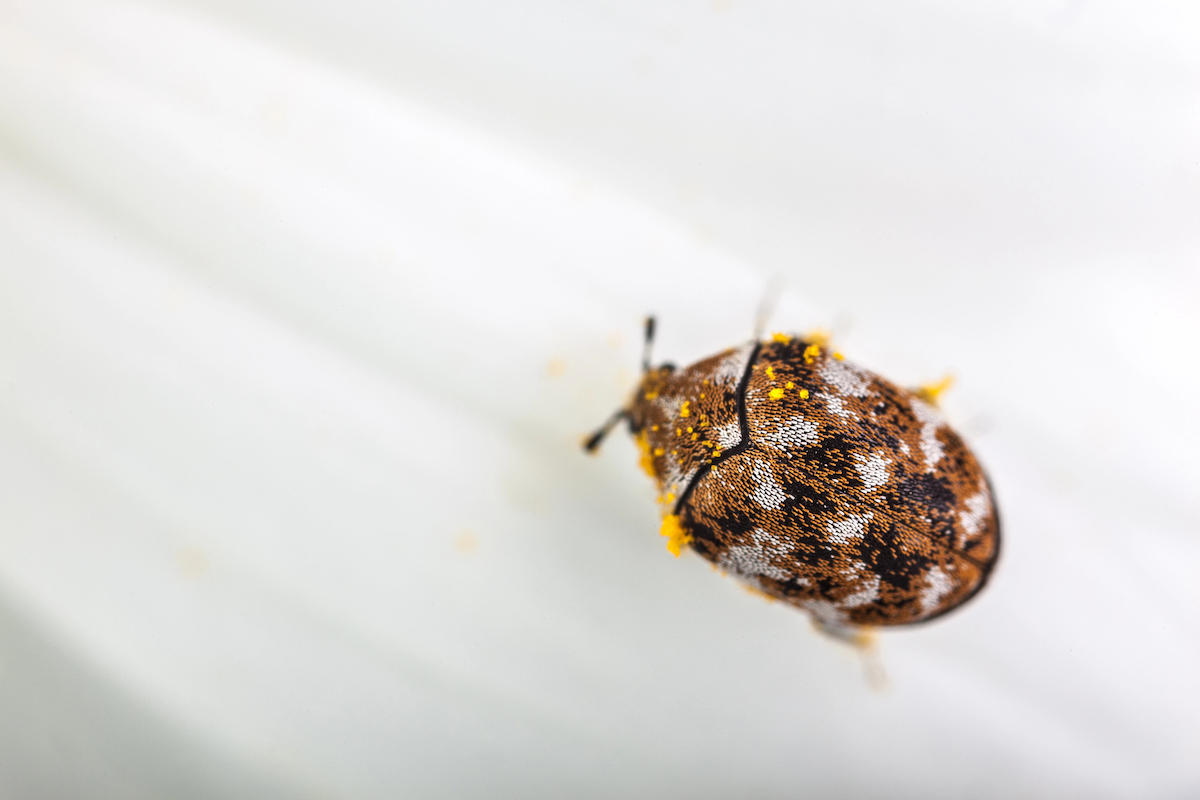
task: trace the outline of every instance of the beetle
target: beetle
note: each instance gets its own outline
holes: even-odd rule
[[[902,625],[932,620],[960,606],[984,588],[999,555],[1000,523],[989,480],[972,452],[947,424],[934,403],[939,386],[910,391],[851,363],[829,348],[825,337],[778,334],[741,344],[679,370],[669,363],[650,364],[656,320],[646,319],[642,377],[630,400],[583,444],[591,454],[616,425],[624,420],[638,447],[642,467],[656,482],[663,513],[662,532],[673,555],[687,547],[757,591],[807,611],[819,629],[848,640],[864,627]]]

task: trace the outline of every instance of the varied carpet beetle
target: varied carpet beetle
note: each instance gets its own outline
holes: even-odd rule
[[[649,356],[655,320],[647,319],[643,377],[631,400],[583,445],[591,453],[618,422],[625,420],[640,450],[642,467],[656,480],[664,513],[662,533],[672,554],[688,547],[754,589],[808,611],[817,625],[833,635],[848,637],[861,626],[899,625],[931,620],[961,605],[983,588],[999,553],[999,520],[987,478],[971,451],[946,423],[933,402],[937,387],[912,392],[846,361],[819,337],[800,338],[781,334],[743,344],[678,370],[669,364],[652,367]]]

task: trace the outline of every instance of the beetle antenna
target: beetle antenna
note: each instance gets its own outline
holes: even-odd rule
[[[761,340],[764,336],[769,319],[773,314],[786,281],[783,276],[777,273],[768,280],[763,292],[755,319],[754,335],[755,341]]]
[[[598,430],[585,440],[582,448],[589,453],[595,453],[602,442],[616,425],[623,419],[628,418],[629,412],[622,408],[615,412]],[[651,371],[651,354],[657,321],[653,315],[648,315],[645,320],[644,346],[642,361],[642,368],[644,373]]]
[[[603,440],[620,421],[628,416],[627,410],[623,409],[618,409],[603,425],[584,442],[583,449],[590,454],[596,452]]]
[[[651,354],[656,326],[656,321],[654,315],[648,315],[645,320],[645,324],[644,345],[642,361],[642,368],[644,373],[651,371]]]

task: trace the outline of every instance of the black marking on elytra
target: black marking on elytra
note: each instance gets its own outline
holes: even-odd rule
[[[841,432],[836,430],[831,430],[822,437],[818,443],[805,449],[804,454],[805,461],[825,468],[842,476],[847,476],[857,471],[851,460],[851,456],[860,449],[860,441],[856,438],[852,439]]]
[[[785,485],[787,497],[784,502],[784,506],[789,512],[793,510],[809,515],[828,513],[836,509],[838,505],[835,499],[827,493],[822,491],[808,481],[792,481]]]
[[[691,546],[698,551],[705,551],[714,556],[722,550],[725,545],[716,535],[712,527],[695,519],[694,515],[689,514],[687,522],[689,531],[693,540]]]
[[[810,566],[819,568],[828,565],[834,554],[827,541],[820,535],[809,533],[803,533],[795,536],[794,545],[789,551],[789,555],[799,562]]]
[[[901,483],[898,494],[907,501],[934,509],[940,512],[946,512],[956,507],[957,499],[945,478],[928,473],[922,473],[915,476],[911,476]]]
[[[929,558],[918,553],[905,552],[900,546],[900,534],[894,524],[881,531],[879,526],[869,525],[857,549],[860,558],[883,581],[908,592],[914,579],[922,576],[931,562]]]
[[[722,509],[724,513],[714,514],[707,509],[705,513],[710,522],[719,525],[720,530],[727,532],[735,539],[748,535],[755,527],[755,522],[746,510],[727,506]],[[695,515],[689,514],[689,518]]]

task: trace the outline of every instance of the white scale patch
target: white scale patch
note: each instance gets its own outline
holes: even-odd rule
[[[777,483],[770,465],[765,461],[758,459],[753,462],[752,473],[756,486],[751,495],[764,509],[779,509],[789,497]]]
[[[828,601],[811,599],[803,602],[803,607],[821,624],[830,628],[839,629],[845,626],[847,617],[840,607]]]
[[[927,583],[920,596],[920,602],[923,612],[927,613],[935,609],[943,597],[952,590],[953,584],[949,576],[938,566],[933,566],[927,574]]]
[[[716,480],[723,487],[727,490],[733,489],[733,487],[729,480],[726,479],[725,475],[720,466],[712,466],[709,471],[706,480]]]
[[[763,443],[781,450],[797,449],[817,444],[819,440],[819,426],[815,423],[807,420],[801,415],[796,415],[788,419],[781,421],[775,431],[760,437]]]
[[[961,525],[966,532],[968,538],[975,536],[979,531],[985,518],[991,513],[991,504],[990,493],[985,482],[981,479],[979,493],[969,498],[965,502],[967,508],[959,514]]]
[[[937,437],[937,431],[944,424],[944,420],[936,409],[917,398],[913,397],[910,402],[913,412],[922,425],[920,446],[925,460],[926,472],[932,472],[936,463],[944,456],[944,447]]]
[[[660,407],[665,415],[671,420],[674,425],[678,426],[684,418],[680,414],[683,405],[685,401],[684,398],[676,397],[669,398],[665,397],[661,397],[653,402]]]
[[[825,402],[831,413],[838,415],[844,419],[857,418],[855,414],[844,407],[844,402],[842,398],[825,393],[818,393],[817,397]]]
[[[856,397],[864,397],[868,394],[867,389],[870,383],[870,378],[859,369],[841,360],[834,358],[830,358],[825,360],[819,372],[821,378],[836,388],[841,395]]]
[[[826,529],[832,541],[841,544],[848,543],[851,538],[862,538],[864,534],[864,527],[866,522],[873,518],[873,512],[868,512],[862,515],[852,515],[844,519],[829,523]]]
[[[756,529],[752,535],[754,544],[740,545],[729,548],[720,558],[718,564],[721,568],[760,588],[757,578],[766,576],[777,580],[785,580],[790,576],[787,571],[770,563],[770,557],[784,555],[787,550],[783,547],[773,545],[771,536],[761,529]]]
[[[664,489],[664,493],[673,493],[678,496],[682,488],[684,481],[684,476],[680,462],[673,451],[666,451],[664,462],[664,467],[662,479]]]
[[[712,380],[716,383],[735,385],[739,383],[745,372],[749,358],[755,345],[751,343],[736,350],[718,364],[712,374]]]
[[[740,425],[736,421],[712,429],[711,436],[718,445],[720,449],[725,450],[733,447],[737,445],[741,442],[741,432]]]
[[[673,493],[678,496],[690,476],[684,474],[681,463],[674,448],[667,448],[664,459],[661,477],[663,494]],[[679,399],[660,398],[653,402],[661,408],[666,416],[674,422],[667,423],[674,427],[679,427],[682,419],[679,415],[683,401]]]
[[[878,575],[871,574],[867,581],[867,585],[859,591],[846,597],[839,601],[839,605],[844,608],[857,608],[868,604],[874,601],[879,595],[880,579]],[[866,565],[859,561],[860,569],[865,569]]]
[[[887,468],[893,461],[878,454],[872,454],[869,458],[865,458],[860,454],[855,454],[855,459],[857,463],[857,469],[864,483],[864,491],[869,492],[878,487],[886,484],[890,479],[890,474]]]

